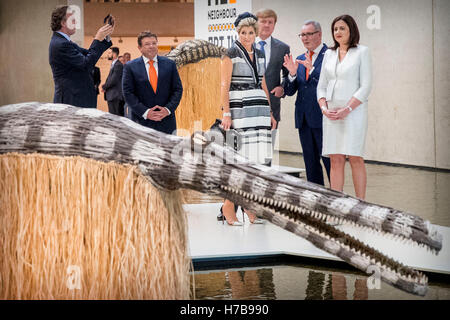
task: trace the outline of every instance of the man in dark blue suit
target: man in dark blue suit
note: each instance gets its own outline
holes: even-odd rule
[[[183,90],[181,81],[176,66],[175,62],[165,57],[158,56],[158,44],[157,35],[147,31],[138,35],[138,47],[142,54],[139,58],[132,60],[125,64],[122,82],[123,92],[126,103],[131,110],[131,119],[140,124],[159,131],[171,134],[176,130],[176,124],[175,111],[178,106],[181,99]]]
[[[54,102],[68,104],[80,107],[96,108],[97,104],[97,96],[92,76],[91,75],[95,65],[105,50],[107,50],[112,44],[108,37],[113,31],[115,26],[107,24],[99,29],[89,49],[82,48],[70,40],[70,36],[74,34],[76,30],[76,24],[75,17],[69,6],[62,6],[56,8],[52,13],[51,27],[54,32],[49,47],[49,62],[52,70],[55,87]]]
[[[322,34],[320,24],[314,21],[306,21],[301,30],[300,37],[305,47],[308,51],[304,54],[300,55],[294,63],[291,55],[285,57],[285,61],[284,65],[289,71],[288,81],[285,82],[285,93],[290,96],[294,95],[297,91],[297,96],[295,104],[295,120],[296,128],[298,128],[300,140],[302,147],[307,177],[308,181],[324,185],[323,171],[320,162],[321,158],[326,170],[328,178],[330,177],[330,161],[328,157],[321,157],[322,151],[322,113],[317,100],[316,90],[320,75],[322,65],[323,55],[327,49],[326,45],[322,43]]]
[[[112,61],[110,71],[106,80],[102,87],[102,92],[104,92],[104,97],[108,104],[108,111],[113,114],[121,116],[124,116],[124,104],[122,91],[122,87],[123,65],[119,58],[119,47],[111,47],[108,53],[108,59]]]

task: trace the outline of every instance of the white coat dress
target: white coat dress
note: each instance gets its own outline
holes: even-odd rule
[[[328,156],[331,154],[341,154],[355,156],[364,156],[365,143],[367,131],[368,117],[368,98],[371,88],[371,81],[372,75],[370,54],[367,46],[357,45],[357,47],[350,48],[342,61],[339,61],[339,48],[336,50],[328,49],[324,56],[321,72],[317,88],[317,99],[326,98],[329,110],[333,110],[342,107],[346,107],[351,98],[354,97],[363,103],[347,115],[344,120],[331,120],[324,116],[323,119],[323,139],[322,156]]]

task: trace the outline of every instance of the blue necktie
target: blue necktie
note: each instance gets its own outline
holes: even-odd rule
[[[265,60],[264,64],[266,67],[266,62],[265,51],[264,47],[266,43],[264,40],[260,40],[262,41],[259,41],[259,44],[261,49],[260,49],[264,54]]]

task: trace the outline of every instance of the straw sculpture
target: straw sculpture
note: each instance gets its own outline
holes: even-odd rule
[[[128,119],[93,109],[84,109],[58,104],[23,103],[0,107],[0,153],[6,157],[1,163],[2,194],[1,203],[0,247],[3,251],[0,274],[0,296],[5,297],[61,297],[56,286],[61,277],[47,272],[54,269],[64,272],[69,265],[81,266],[83,298],[111,296],[107,289],[111,287],[113,297],[161,298],[168,296],[167,289],[176,297],[186,297],[187,270],[184,219],[175,190],[185,188],[229,199],[272,223],[309,241],[315,246],[370,274],[377,270],[381,280],[402,290],[418,295],[426,295],[428,280],[424,274],[388,256],[340,229],[335,223],[349,224],[363,232],[371,231],[409,244],[408,250],[428,249],[437,255],[442,248],[442,236],[432,224],[413,214],[362,200],[276,171],[270,168],[250,162],[230,148],[214,142],[220,141],[214,132],[196,133],[190,139],[169,135],[138,125]],[[118,165],[129,165],[140,174],[131,178],[130,169],[124,169],[123,176],[115,180],[106,168]],[[77,164],[65,159],[76,156],[96,160],[107,164],[94,166],[89,162]],[[54,158],[47,158],[42,165],[32,161],[34,153],[57,156],[52,165],[48,164]],[[139,181],[146,180],[157,189],[132,184],[128,179]],[[70,234],[54,232],[68,228]],[[153,213],[164,210],[150,222]],[[52,242],[60,236],[63,242]],[[157,204],[158,191],[162,200]],[[94,199],[99,192],[101,199]],[[80,258],[89,262],[86,266]]]
[[[225,48],[216,46],[204,40],[188,40],[179,45],[166,56],[175,61],[183,86],[183,95],[176,112],[178,135],[184,136],[192,134],[195,131],[207,130],[215,122],[216,118],[221,118],[222,112],[220,108],[220,74],[221,56],[225,53]]]
[[[186,218],[182,209],[179,192],[160,190],[154,187],[130,165],[119,165],[113,162],[105,163],[81,157],[65,157],[40,154],[25,154],[10,153],[0,156],[0,252],[0,299],[189,299],[189,261],[186,248]]]

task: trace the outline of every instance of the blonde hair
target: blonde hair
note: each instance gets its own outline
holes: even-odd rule
[[[239,34],[243,26],[244,27],[253,27],[253,28],[255,31],[256,37],[258,34],[258,27],[257,20],[251,17],[249,17],[241,20],[236,28],[237,33]]]
[[[263,9],[259,9],[256,13],[256,17],[257,15],[258,19],[263,18],[268,18],[273,17],[275,21],[276,24],[277,20],[277,15],[274,10],[265,8],[261,8]]]

